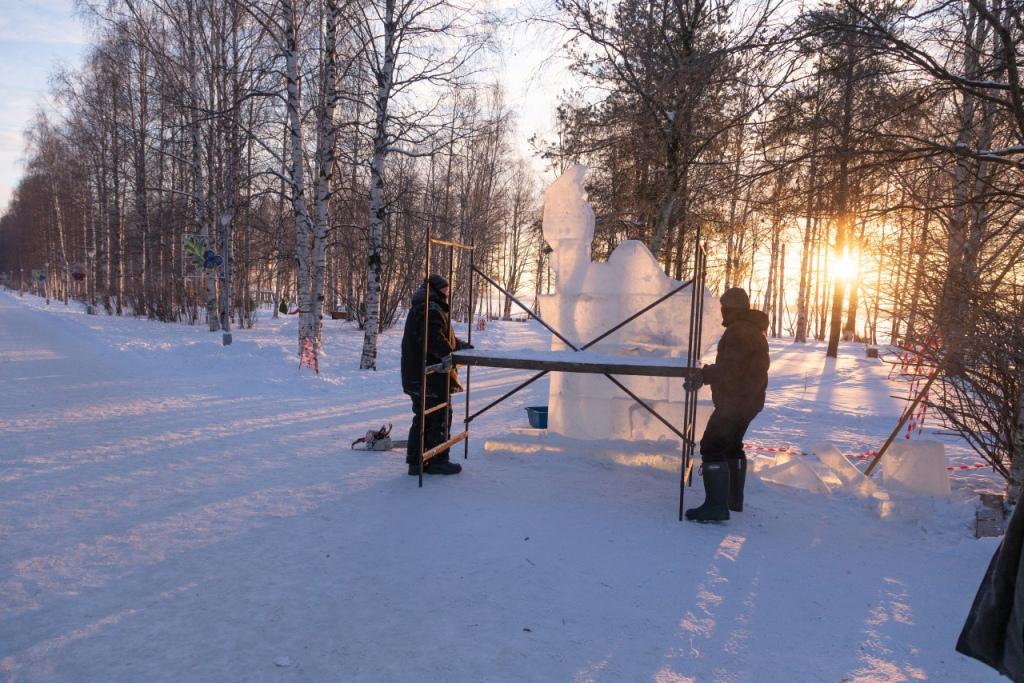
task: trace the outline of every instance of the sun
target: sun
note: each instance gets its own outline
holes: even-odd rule
[[[858,269],[858,265],[855,259],[849,254],[844,254],[832,263],[832,273],[835,278],[847,281],[851,280],[856,276]]]

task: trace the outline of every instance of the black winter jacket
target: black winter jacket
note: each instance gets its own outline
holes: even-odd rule
[[[702,380],[710,385],[715,409],[729,415],[751,418],[763,409],[770,361],[766,332],[769,320],[766,314],[756,310],[726,310],[729,317],[724,322],[726,329],[719,342],[715,363],[702,368]]]
[[[411,296],[411,307],[405,322],[401,351],[401,371],[403,391],[407,394],[415,396],[420,395],[423,366],[422,362],[423,346],[424,320],[426,309],[426,286],[421,286]],[[430,308],[427,350],[427,364],[432,365],[440,362],[456,349],[457,342],[451,328],[448,301],[438,292],[431,287],[429,304]],[[447,390],[448,373],[436,373],[428,376],[428,396],[445,397]]]

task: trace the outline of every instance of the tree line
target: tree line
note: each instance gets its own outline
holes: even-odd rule
[[[771,318],[771,334],[827,341],[827,356],[836,357],[841,338],[887,343],[902,351],[901,366],[940,377],[925,403],[1008,479],[1013,499],[1024,483],[1024,285],[1021,175],[1024,170],[1024,96],[1021,78],[1022,5],[1004,0],[836,0],[799,5],[768,0],[599,1],[559,0],[548,20],[565,31],[577,87],[562,99],[558,136],[544,151],[556,164],[584,158],[594,171],[591,197],[599,216],[595,248],[608,250],[626,236],[646,241],[672,275],[684,275],[697,237],[710,243],[709,269],[716,288],[745,285]]]
[[[82,297],[94,310],[208,324],[211,331],[223,330],[228,344],[232,325],[250,326],[261,300],[299,308],[298,348],[321,342],[323,314],[342,311],[365,331],[362,367],[375,367],[377,333],[390,324],[422,276],[423,231],[429,224],[435,237],[476,244],[478,261],[513,291],[538,250],[535,180],[514,151],[515,122],[499,85],[483,71],[484,54],[493,44],[492,19],[472,5],[432,0],[265,0],[121,0],[80,3],[96,39],[81,69],[57,74],[55,92],[64,114],[40,113],[28,132],[27,170],[0,225],[0,271],[19,274],[45,270],[49,291],[59,298]]]

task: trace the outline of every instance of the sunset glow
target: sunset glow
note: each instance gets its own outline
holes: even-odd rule
[[[858,264],[856,259],[848,253],[845,253],[832,263],[832,273],[835,278],[848,282],[856,278],[858,270]]]

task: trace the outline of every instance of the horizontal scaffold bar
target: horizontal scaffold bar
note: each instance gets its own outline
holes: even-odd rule
[[[442,246],[446,246],[469,251],[474,250],[474,246],[446,240],[435,239],[431,238],[430,242],[435,245]]]
[[[688,372],[683,359],[615,356],[590,352],[564,351],[529,351],[507,352],[468,350],[454,352],[451,357],[457,365],[564,372],[662,377],[685,377]]]

